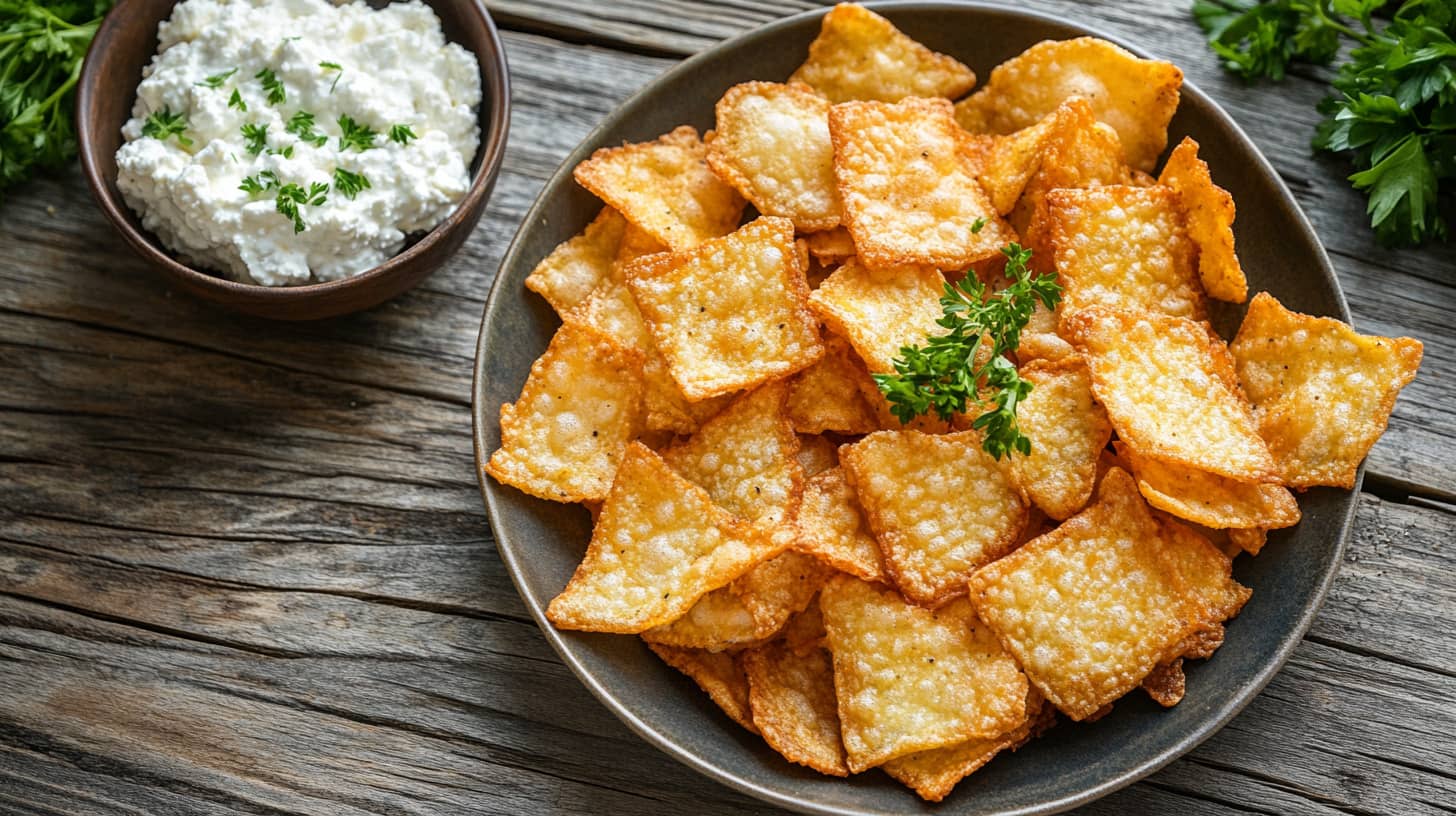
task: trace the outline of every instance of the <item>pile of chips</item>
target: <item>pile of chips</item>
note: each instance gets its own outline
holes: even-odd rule
[[[1084,722],[1104,715],[1119,697],[1140,687],[1168,707],[1183,697],[1183,660],[1209,657],[1251,592],[1231,578],[1231,554],[1259,552],[1267,531],[1300,521],[1293,488],[1349,486],[1421,357],[1419,341],[1360,336],[1339,321],[1294,313],[1260,292],[1231,345],[1207,324],[1207,298],[1243,303],[1249,295],[1233,242],[1234,205],[1186,138],[1153,177],[1179,97],[1180,70],[1093,38],[1040,43],[996,68],[979,91],[969,68],[923,46],[864,8],[842,4],[829,12],[804,64],[785,82],[744,82],[718,100],[714,132],[681,127],[653,141],[599,150],[575,169],[575,179],[607,204],[589,227],[545,257],[526,282],[559,312],[563,324],[501,419],[501,445],[486,465],[491,477],[545,500],[585,504],[596,524],[579,569],[547,611],[559,628],[638,635],[666,662],[694,679],[731,718],[790,760],[839,777],[878,768],[938,802],[966,775],[1065,718]],[[1017,413],[1033,452],[993,459],[968,421],[896,420],[870,374],[892,372],[897,355],[938,332],[944,283],[970,273],[994,289],[1005,285],[1003,246],[1031,247],[1033,269],[1056,274],[1065,296],[1057,311],[1036,311],[1013,361],[1034,388]]]

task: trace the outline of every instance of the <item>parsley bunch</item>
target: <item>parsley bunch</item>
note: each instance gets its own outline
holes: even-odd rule
[[[1030,440],[1020,432],[1016,418],[1017,404],[1032,392],[1032,383],[1021,378],[1015,365],[1005,355],[1018,347],[1020,335],[1039,302],[1050,311],[1061,301],[1061,288],[1054,273],[1032,277],[1026,265],[1033,253],[1014,243],[1002,249],[1007,259],[1006,276],[1015,282],[994,295],[970,272],[957,284],[947,283],[941,302],[944,314],[936,323],[949,331],[929,338],[924,346],[901,348],[901,356],[894,360],[895,374],[874,374],[874,381],[890,403],[892,413],[904,424],[932,410],[946,422],[974,405],[984,409],[971,426],[984,432],[983,449],[998,459],[1014,450],[1026,455],[1032,450]]]
[[[111,0],[0,0],[0,198],[4,190],[30,177],[35,169],[57,169],[66,165],[76,154],[76,139],[73,119],[73,90],[79,76],[82,60]]]
[[[1441,182],[1456,179],[1456,14],[1451,0],[1405,0],[1382,27],[1372,17],[1388,0],[1196,0],[1192,12],[1227,69],[1247,79],[1281,79],[1293,60],[1323,65],[1335,60],[1345,39],[1356,44],[1332,81],[1333,94],[1320,103],[1321,120],[1312,143],[1315,149],[1348,154],[1357,170],[1348,179],[1369,197],[1367,211],[1378,239],[1386,245],[1415,244],[1447,236],[1447,226],[1440,213]]]

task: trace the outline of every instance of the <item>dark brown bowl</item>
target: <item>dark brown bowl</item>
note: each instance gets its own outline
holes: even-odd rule
[[[140,222],[118,191],[115,155],[122,142],[121,128],[130,117],[143,70],[156,53],[158,24],[169,17],[178,0],[119,0],[98,30],[85,61],[78,81],[76,118],[81,164],[95,201],[125,240],[160,273],[189,293],[247,314],[283,320],[313,320],[367,309],[410,289],[439,267],[464,243],[481,217],[497,176],[507,143],[510,97],[506,57],[497,30],[481,0],[425,0],[441,19],[446,37],[474,54],[480,66],[483,94],[478,116],[482,140],[472,165],[472,184],[455,211],[435,228],[383,264],[347,279],[300,286],[276,287],[235,282],[179,262]],[[370,0],[378,6],[389,0]]]
[[[1208,738],[1248,705],[1287,660],[1310,625],[1337,570],[1357,501],[1357,491],[1316,487],[1298,496],[1304,520],[1296,527],[1272,532],[1260,556],[1237,558],[1234,577],[1254,590],[1252,599],[1227,627],[1227,643],[1210,659],[1187,667],[1187,697],[1166,711],[1137,690],[1117,703],[1113,713],[1093,723],[1063,723],[1014,754],[1003,754],[965,780],[939,805],[928,804],[878,770],[839,780],[791,764],[721,713],[694,684],[655,658],[638,638],[557,630],[544,619],[545,604],[567,584],[591,534],[588,511],[536,499],[481,475],[481,487],[500,553],[528,608],[547,639],[588,690],[638,734],[677,760],[723,783],[784,808],[834,816],[904,814],[1027,816],[1065,811],[1143,778]],[[535,359],[560,323],[545,302],[522,286],[527,274],[556,244],[581,230],[602,204],[572,181],[571,169],[597,147],[650,139],[684,122],[705,130],[714,124],[714,103],[726,89],[744,80],[784,80],[802,61],[824,9],[771,23],[699,54],[657,78],[616,110],[570,154],[539,196],[505,256],[485,308],[476,361],[473,401],[477,466],[499,445],[498,408],[517,397]],[[1170,146],[1187,134],[1197,139],[1215,177],[1237,201],[1236,245],[1253,291],[1267,290],[1295,310],[1350,319],[1328,258],[1290,193],[1252,142],[1216,103],[1190,83],[1170,128]],[[868,4],[925,45],[959,58],[984,78],[992,67],[1038,41],[1096,34],[1141,54],[1179,61],[1153,40],[1130,43],[1067,21],[986,3],[909,2]],[[1214,316],[1225,337],[1238,325],[1244,307],[1227,305]]]

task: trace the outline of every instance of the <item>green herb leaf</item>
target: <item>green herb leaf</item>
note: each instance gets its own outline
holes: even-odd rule
[[[168,107],[152,114],[145,120],[142,131],[144,136],[164,141],[170,137],[175,136],[180,144],[185,147],[192,147],[193,141],[184,134],[188,126],[188,122],[184,114],[173,114]]]
[[[286,89],[281,81],[271,69],[263,68],[255,74],[254,78],[260,80],[263,88],[266,93],[266,100],[268,104],[276,106],[286,101]]]
[[[245,177],[238,188],[253,195],[257,195],[279,187],[279,178],[272,170],[263,170],[255,176]]]
[[[267,144],[269,124],[244,123],[239,130],[245,141],[245,150],[251,155],[257,156],[266,148]]]
[[[306,206],[318,206],[326,203],[329,186],[323,183],[315,182],[306,190],[297,184],[291,183],[279,187],[275,202],[276,211],[292,220],[295,234],[303,232],[307,227],[299,207]]]
[[[317,147],[322,147],[327,141],[327,136],[314,130],[315,124],[315,115],[305,111],[297,111],[288,121],[285,126],[285,131],[298,136],[300,140],[310,143]]]
[[[228,71],[212,75],[195,84],[201,86],[205,86],[214,89],[220,89],[227,80],[240,70],[236,67]]]
[[[335,190],[351,200],[355,199],[358,193],[364,189],[370,189],[372,185],[364,174],[354,172],[341,168],[336,168],[333,177],[333,185]]]
[[[332,62],[325,61],[318,64],[322,68],[326,71],[332,71],[337,73],[330,87],[330,95],[334,92],[340,79],[342,78],[343,68],[340,64]]]
[[[351,148],[357,151],[362,152],[371,148],[375,139],[379,134],[367,126],[360,124],[346,114],[340,116],[337,123],[340,129],[339,148],[341,152]]]
[[[389,132],[389,139],[402,145],[407,145],[409,141],[418,137],[409,125],[397,124],[392,126]]]
[[[247,104],[242,98],[238,89],[234,89],[229,99],[228,104],[228,108],[234,108],[242,112],[246,112],[248,108]]]

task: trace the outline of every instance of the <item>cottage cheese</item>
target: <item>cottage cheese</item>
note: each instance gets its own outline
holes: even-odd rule
[[[159,28],[159,52],[145,72],[117,159],[119,189],[142,223],[183,259],[241,281],[269,285],[293,285],[344,278],[375,266],[402,250],[407,234],[430,230],[452,212],[470,185],[469,168],[479,144],[476,110],[482,97],[476,58],[458,45],[447,44],[434,11],[417,2],[395,2],[378,11],[360,2],[336,6],[326,0],[184,0]],[[299,207],[306,229],[296,233],[293,220],[277,211],[277,190],[249,193],[239,187],[247,177],[267,179],[267,170],[283,184],[330,184],[326,203]],[[143,135],[146,119],[159,111],[185,115],[188,146],[174,136],[162,139]],[[343,114],[379,133],[368,150],[341,150],[339,119]],[[314,132],[329,137],[321,147],[286,132],[288,121],[300,110],[315,114]],[[336,168],[365,175],[371,186],[350,199],[333,186]],[[272,105],[257,72],[267,68],[283,83],[287,99]],[[267,149],[251,156],[242,128],[267,124]],[[408,125],[417,137],[402,144],[388,138],[394,125]],[[214,88],[204,80],[238,69]],[[236,90],[247,111],[228,103]]]

